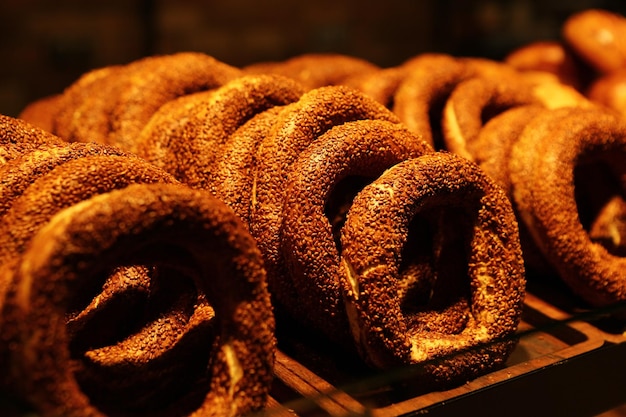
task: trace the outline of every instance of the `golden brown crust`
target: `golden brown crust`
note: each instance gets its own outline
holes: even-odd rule
[[[620,14],[600,9],[588,9],[569,16],[562,26],[561,31],[562,38],[572,50],[599,73],[605,74],[626,66],[626,18]]]
[[[123,85],[112,111],[110,123],[112,130],[109,140],[112,144],[127,149],[132,149],[134,143],[145,125],[153,114],[164,104],[173,99],[195,92],[215,89],[242,75],[240,70],[203,53],[191,52],[180,52],[175,54],[147,57],[133,62],[127,65],[124,72],[124,77],[120,81]]]
[[[393,111],[410,130],[420,135],[437,149],[441,147],[440,134],[441,113],[449,95],[457,84],[468,77],[465,66],[452,56],[444,55],[438,55],[421,60],[419,64],[411,66],[411,70],[398,88],[394,97]]]
[[[470,67],[478,65],[481,69],[471,71],[478,74],[458,82],[447,99],[443,111],[441,123],[444,149],[473,160],[472,148],[485,123],[499,114],[513,108],[521,106],[542,106],[548,109],[564,107],[591,107],[596,106],[572,87],[563,84],[552,78],[528,78],[521,74],[507,70],[489,60],[483,61],[473,59]]]
[[[285,194],[285,182],[293,164],[300,153],[325,132],[334,126],[355,120],[376,119],[397,122],[396,116],[381,104],[355,90],[342,86],[328,86],[312,90],[306,93],[296,102],[286,106],[277,117],[272,128],[258,147],[255,166],[253,171],[252,200],[250,218],[251,233],[257,240],[268,271],[268,279],[270,287],[277,298],[286,300],[293,299],[293,288],[285,278],[284,271],[277,271],[279,255],[280,230],[283,217],[282,213]],[[277,294],[284,291],[285,295]]]
[[[511,190],[510,177],[508,167],[511,150],[523,130],[533,117],[547,110],[542,105],[521,105],[507,110],[487,121],[476,138],[468,147],[474,161],[510,196]]]
[[[470,149],[483,127],[484,123],[496,115],[515,107],[525,105],[540,105],[539,101],[534,97],[530,88],[523,84],[509,85],[501,80],[483,77],[475,77],[461,82],[454,88],[445,104],[442,121],[443,141],[447,150],[469,159],[474,159]]]
[[[605,305],[626,299],[625,259],[611,254],[604,247],[591,241],[588,231],[582,223],[584,217],[594,218],[597,213],[594,208],[588,215],[581,205],[584,202],[597,203],[598,198],[592,195],[600,190],[606,195],[600,197],[600,203],[612,194],[623,195],[625,182],[623,161],[626,154],[626,126],[621,119],[610,113],[597,110],[574,108],[565,108],[546,112],[535,117],[528,125],[513,148],[509,165],[513,190],[513,196],[520,219],[532,234],[534,241],[562,279],[581,297],[594,305]],[[578,197],[579,189],[585,188],[581,177],[574,172],[584,173],[586,168],[592,168],[587,172],[608,172],[607,177],[599,184],[587,184],[593,193],[582,197]],[[607,192],[603,188],[612,183]]]
[[[444,65],[448,64],[451,58],[449,55],[437,53],[424,53],[412,57],[397,66],[381,69],[377,71],[372,71],[355,74],[345,79],[342,84],[356,89],[366,94],[384,105],[388,108],[393,109],[394,105],[394,97],[397,90],[404,78],[408,76],[413,66],[418,67],[422,65]]]
[[[156,112],[143,129],[134,152],[152,163],[171,173],[184,183],[199,188],[207,188],[215,166],[221,157],[222,146],[235,131],[255,115],[275,106],[284,105],[298,100],[305,90],[297,83],[287,77],[276,75],[246,75],[233,80],[214,90],[188,95],[169,102]]]
[[[0,261],[6,274],[10,274],[14,268],[18,266],[22,254],[35,234],[58,210],[76,203],[91,195],[108,191],[113,188],[122,187],[134,182],[175,181],[172,177],[136,157],[125,155],[118,149],[99,144],[74,143],[34,150],[14,159],[2,167],[3,179],[1,188],[3,197],[0,214],[3,220],[0,224],[4,234],[2,238],[3,245],[0,251]],[[0,304],[5,312],[12,310],[14,301],[11,295],[14,291],[14,283],[8,280],[3,282],[0,292]],[[111,296],[122,297],[127,290],[123,281],[120,286],[111,291]],[[100,300],[103,305],[109,300],[106,296],[101,296]],[[10,329],[4,327],[5,337],[9,337]],[[1,351],[8,345],[3,343]],[[122,276],[129,271],[121,271]]]
[[[461,56],[456,59],[462,64],[465,65],[469,73],[474,77],[486,78],[493,80],[499,80],[503,82],[514,82],[520,79],[520,73],[513,67],[503,62],[487,58],[469,56]]]
[[[3,221],[0,225],[0,241],[0,264],[13,256],[19,256],[37,231],[60,209],[77,203],[94,195],[120,188],[139,182],[177,182],[170,175],[138,158],[121,155],[95,153],[91,156],[87,153],[81,157],[67,160],[37,178],[20,196],[13,200],[12,206],[4,215]]]
[[[119,267],[107,278],[101,291],[88,306],[75,315],[71,312],[72,318],[67,324],[75,376],[92,402],[119,409],[148,409],[167,407],[167,403],[191,387],[187,384],[179,382],[194,379],[207,365],[207,354],[215,337],[215,312],[204,297],[199,297],[192,281],[193,273],[190,265],[175,271],[171,268],[137,265]]]
[[[459,383],[502,365],[516,343],[512,338],[521,317],[525,284],[524,269],[515,216],[507,196],[474,164],[454,154],[437,152],[399,163],[362,190],[354,200],[342,232],[341,282],[355,339],[364,357],[375,366],[386,367],[412,363],[424,365],[424,381],[443,383]],[[413,263],[430,265],[431,274],[414,275],[411,267]],[[434,232],[435,241],[428,243],[423,240],[429,228]],[[412,280],[407,290],[404,279]]]
[[[174,178],[166,173],[138,158],[122,155],[114,150],[102,145],[76,143],[67,146],[65,150],[61,147],[56,148],[49,152],[34,152],[24,158],[15,160],[19,164],[7,166],[8,173],[15,173],[8,180],[7,186],[12,185],[16,188],[11,191],[3,205],[3,215],[0,225],[2,245],[0,249],[0,262],[8,274],[19,265],[21,257],[33,238],[52,216],[62,209],[77,203],[91,196],[139,182],[175,182]],[[14,307],[13,293],[15,289],[13,281],[5,281],[0,292],[0,297],[3,315]],[[3,332],[7,338],[11,331],[5,326]],[[10,344],[3,343],[3,349]]]
[[[564,84],[552,77],[543,77],[524,77],[529,84],[532,91],[533,96],[547,108],[552,109],[563,107],[593,107],[597,105],[591,101],[582,93],[570,86]]]
[[[471,78],[482,78],[490,80],[498,80],[504,84],[514,85],[520,81],[520,74],[511,67],[500,62],[484,58],[468,57],[458,57],[442,54],[428,54],[417,58],[410,63],[407,76],[401,83],[394,97],[393,111],[409,129],[421,135],[437,149],[446,149],[442,136],[442,113],[449,96],[458,84]]]
[[[406,71],[400,67],[385,68],[377,71],[356,74],[344,80],[341,84],[360,91],[382,104],[387,108],[392,109],[394,104],[394,95],[399,85],[406,75]]]
[[[86,73],[64,91],[59,114],[57,118],[54,132],[68,141],[90,141],[115,145],[130,151],[141,130],[155,112],[165,103],[178,97],[198,91],[214,89],[241,75],[241,71],[206,54],[195,52],[180,52],[174,54],[150,56],[122,65],[99,68]]]
[[[170,173],[179,179],[184,179],[186,164],[181,161],[188,162],[193,160],[195,156],[191,151],[188,143],[194,139],[190,134],[199,129],[194,123],[202,125],[202,120],[194,117],[194,111],[200,111],[205,112],[216,90],[208,90],[185,95],[169,101],[161,106],[150,118],[135,141],[132,145],[132,151],[147,161]]]
[[[298,295],[297,300],[283,301],[284,305],[297,306],[297,310],[289,311],[292,315],[347,347],[353,347],[339,283],[339,255],[341,251],[338,240],[339,232],[352,197],[367,183],[380,175],[386,169],[404,160],[432,152],[432,148],[418,136],[412,133],[400,124],[376,120],[358,120],[333,127],[303,151],[295,163],[286,183],[285,199],[280,247],[283,259]],[[350,180],[354,188],[349,188]]]
[[[0,115],[0,166],[15,158],[19,157],[25,153],[41,147],[52,146],[60,146],[64,145],[63,140],[56,136],[25,121],[7,116]]]
[[[0,175],[2,179],[0,186],[0,217],[11,207],[15,199],[22,195],[34,182],[60,165],[74,159],[97,155],[123,155],[124,153],[118,149],[110,147],[106,145],[85,143],[69,143],[62,146],[45,147],[27,152],[0,166]]]
[[[592,101],[615,111],[622,116],[626,116],[626,68],[622,68],[614,71],[608,74],[602,75],[594,79],[586,92],[587,97]]]
[[[308,53],[292,57],[284,61],[272,62],[263,62],[250,65],[244,68],[246,73],[267,74],[279,74],[296,80],[308,89],[313,89],[325,86],[338,85],[344,84],[344,80],[352,76],[376,71],[380,69],[377,65],[363,59],[347,55],[332,53]]]
[[[523,131],[533,118],[548,110],[540,105],[527,105],[512,108],[496,116],[487,122],[470,148],[474,160],[486,174],[490,176],[505,192],[509,198],[513,199],[509,167],[512,149]],[[521,222],[519,226],[520,240],[523,250],[525,265],[535,273],[554,274],[553,269],[547,262],[541,252],[536,246],[525,225]]]
[[[91,198],[58,213],[34,239],[14,277],[17,284],[15,310],[13,316],[18,332],[14,342],[18,347],[12,361],[22,394],[44,415],[72,415],[79,410],[83,415],[104,416],[108,410],[115,410],[115,403],[93,404],[73,374],[64,317],[76,288],[112,265],[137,264],[154,264],[176,269],[180,264],[186,272],[191,259],[197,293],[204,295],[215,310],[217,321],[215,349],[204,353],[211,356],[210,365],[196,380],[188,383],[192,391],[200,389],[201,397],[185,398],[184,393],[172,402],[166,413],[179,413],[187,410],[210,416],[243,414],[261,409],[265,403],[272,375],[273,347],[273,321],[261,258],[253,240],[228,208],[208,194],[177,185],[136,185]]]
[[[164,305],[169,310],[159,313],[158,318],[135,334],[127,337],[123,332],[138,319],[124,320],[127,326],[116,326],[115,319],[123,320],[121,316],[125,312],[136,318],[146,315],[144,304],[149,300],[163,298],[155,288],[154,280],[159,281],[146,268],[139,266],[119,268],[111,273],[102,290],[88,305],[78,312],[71,312],[72,317],[67,324],[73,355],[80,355],[72,367],[81,385],[92,399],[102,404],[113,401],[120,407],[146,407],[178,394],[170,386],[172,381],[187,377],[206,365],[201,361],[179,361],[177,357],[187,355],[198,358],[197,353],[211,350],[206,337],[212,333],[213,308],[189,297],[183,304]],[[171,176],[136,157],[126,157],[114,148],[98,144],[71,143],[66,146],[43,151],[34,151],[8,163],[2,170],[10,169],[20,181],[10,181],[2,185],[17,187],[11,190],[18,202],[4,218],[12,238],[2,249],[13,253],[1,255],[10,262],[18,258],[31,239],[56,211],[78,202],[94,193],[108,191],[107,187],[125,187],[124,182],[176,182]],[[7,291],[14,292],[13,283],[7,282],[0,292],[4,310],[14,308],[14,297],[5,298]],[[20,264],[2,262],[7,271]],[[196,310],[188,318],[184,312],[195,306]],[[5,327],[4,338],[10,337],[11,332]],[[102,156],[119,156],[104,160]],[[58,178],[64,178],[65,182],[59,183]],[[111,346],[101,346],[108,341]],[[148,383],[151,378],[156,382]]]
[[[284,106],[276,106],[258,114],[243,125],[229,137],[222,149],[221,156],[211,177],[209,189],[233,210],[245,224],[249,225],[253,189],[253,173],[256,162],[256,153],[260,144],[271,130],[274,123]]]
[[[63,91],[59,100],[57,113],[53,121],[53,128],[52,132],[69,142],[94,142],[106,144],[110,133],[110,116],[117,97],[122,86],[119,81],[125,66],[121,65],[112,65],[94,69],[85,73]]]

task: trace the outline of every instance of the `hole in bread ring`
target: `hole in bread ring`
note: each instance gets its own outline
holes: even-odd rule
[[[75,377],[71,363],[64,317],[74,292],[84,282],[99,276],[112,265],[154,265],[194,272],[193,279],[199,293],[203,294],[215,312],[216,335],[204,379],[188,383],[205,389],[178,399],[171,407],[180,407],[181,413],[193,411],[230,415],[251,412],[264,406],[269,385],[273,355],[273,319],[260,256],[254,241],[230,209],[207,193],[169,184],[141,184],[96,196],[61,211],[35,236],[16,273],[16,325],[19,329],[13,366],[24,394],[45,415],[71,415],[76,412],[96,416],[107,415],[103,408],[114,408],[116,404],[93,404]],[[121,216],[125,222],[115,221]]]
[[[422,364],[429,379],[449,381],[474,376],[503,363],[515,343],[509,338],[516,330],[521,314],[525,280],[517,224],[509,201],[503,192],[474,164],[454,154],[433,153],[399,163],[361,191],[352,205],[342,232],[342,262],[344,269],[342,285],[354,336],[365,358],[376,367],[388,367],[403,364]],[[459,308],[466,317],[464,325],[453,329],[432,327],[439,321],[434,319],[428,326],[421,326],[422,318],[410,315],[416,311],[427,312],[429,304],[408,306],[402,273],[408,271],[405,258],[410,251],[414,253],[414,259],[430,259],[431,263],[452,266],[452,272],[436,266],[432,271],[449,277],[436,277],[454,283],[456,289],[447,293],[444,284],[440,290],[434,287],[438,284],[421,285],[428,290],[426,296],[412,298],[414,302],[431,300],[439,296],[444,302],[433,306],[440,319],[447,314],[459,315]],[[434,253],[415,253],[417,247],[409,248],[410,234],[424,229],[413,223],[416,218],[430,226],[434,242],[422,247]],[[421,273],[419,279],[429,279],[428,274]]]

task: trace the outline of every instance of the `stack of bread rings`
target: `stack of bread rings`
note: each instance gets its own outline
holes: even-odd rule
[[[255,242],[233,211],[210,193],[188,187],[164,171],[142,159],[105,144],[67,142],[19,120],[3,116],[0,120],[2,163],[0,228],[4,231],[0,261],[0,361],[2,390],[24,400],[40,416],[164,415],[241,415],[265,408],[272,376],[274,348],[274,320],[262,259]]]
[[[458,384],[503,366],[516,344],[516,330],[522,316],[527,270],[556,274],[592,307],[626,301],[626,278],[623,267],[626,244],[626,128],[621,113],[587,92],[591,82],[589,66],[564,29],[564,41],[542,45],[563,52],[557,60],[527,58],[530,48],[521,48],[502,61],[426,52],[395,67],[382,68],[357,58],[334,54],[306,54],[281,62],[263,62],[238,69],[197,52],[165,55],[90,71],[61,93],[30,104],[20,116],[45,130],[7,124],[8,137],[34,137],[29,145],[6,139],[0,156],[19,186],[7,185],[9,200],[2,203],[0,245],[2,325],[8,329],[0,352],[4,361],[19,354],[7,348],[11,342],[37,345],[18,322],[23,315],[45,322],[23,303],[37,293],[65,312],[62,350],[50,354],[69,359],[82,355],[59,380],[84,390],[75,405],[94,402],[104,414],[112,397],[130,409],[187,415],[213,397],[225,415],[261,408],[270,388],[274,316],[279,331],[294,320],[345,349],[358,353],[365,363],[380,369],[419,364],[422,384],[440,387]],[[69,270],[50,270],[31,259],[37,250],[66,259],[60,247],[46,243],[85,224],[71,217],[82,207],[102,218],[123,212],[118,231],[106,231],[108,271],[100,273],[97,296],[51,297],[53,284],[63,288],[62,295],[84,290],[63,278],[91,268],[94,252],[67,255]],[[164,205],[208,199],[222,210],[210,227],[189,223],[180,235],[158,222],[160,229],[146,233],[153,239],[164,232],[157,258],[150,258],[148,249],[124,253],[112,245],[116,241],[135,243],[150,222],[132,223],[143,212],[128,212],[119,201],[130,198],[140,207],[155,199]],[[232,295],[246,310],[241,319],[217,300],[218,291],[234,291],[197,279],[210,260],[227,274],[232,258],[244,292]],[[102,159],[102,171],[117,170],[104,184],[79,195],[79,185],[60,188],[56,171],[68,179],[90,169],[76,161]],[[247,251],[226,245],[232,257],[202,253],[198,242],[207,230],[231,228]],[[148,308],[146,325],[123,337],[105,320]],[[59,398],[51,389],[35,389],[33,381],[19,392],[38,392],[28,400],[53,411]],[[204,383],[174,389],[165,383],[189,372],[206,377]],[[190,365],[169,362],[170,358],[190,350],[203,357]],[[52,279],[39,290],[30,277],[35,268]],[[10,380],[31,369],[25,360],[3,378]],[[164,332],[173,337],[160,347],[148,341]],[[68,247],[92,247],[98,243],[82,237]],[[201,221],[184,209],[175,222]],[[177,395],[178,402],[169,409],[158,402]],[[129,164],[122,170],[112,167],[111,157]],[[104,326],[102,336],[90,331],[94,323]],[[171,274],[181,274],[190,280],[170,282]],[[132,197],[129,192],[142,188],[148,196]],[[25,171],[51,180],[28,180]],[[208,360],[199,353],[209,350],[219,358]],[[124,387],[111,382],[128,373]],[[249,329],[251,316],[262,329]],[[153,308],[168,310],[155,319]],[[246,308],[258,304],[257,317]],[[137,169],[147,173],[129,180]],[[173,300],[169,292],[187,294]],[[226,324],[215,320],[226,313]]]

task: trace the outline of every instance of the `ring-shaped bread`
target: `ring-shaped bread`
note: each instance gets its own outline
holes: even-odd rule
[[[3,216],[17,198],[40,177],[48,173],[58,166],[68,161],[88,156],[103,155],[125,155],[121,150],[105,145],[94,143],[63,143],[62,146],[50,146],[32,150],[21,155],[0,166],[0,174],[2,178],[0,185],[0,216]]]
[[[243,68],[245,73],[260,74],[279,74],[293,79],[302,84],[308,90],[331,85],[342,85],[346,79],[353,76],[378,71],[380,67],[364,59],[348,55],[335,53],[306,53],[294,56],[283,61],[261,62],[249,65]]]
[[[109,122],[111,109],[115,102],[121,84],[118,82],[122,76],[125,65],[110,65],[93,69],[84,73],[64,90],[59,97],[57,110],[52,121],[52,132],[58,136],[69,142],[88,142],[107,143],[110,130]]]
[[[134,151],[139,155],[170,173],[182,182],[197,188],[207,188],[215,166],[221,158],[222,146],[234,132],[257,114],[276,106],[284,105],[297,101],[304,92],[304,88],[292,79],[280,75],[248,74],[230,81],[220,87],[209,91],[186,95],[163,105],[152,117],[144,127],[139,136]]]
[[[626,300],[626,258],[614,255],[599,243],[591,240],[589,229],[600,207],[615,197],[624,200],[626,192],[626,169],[623,162],[626,155],[626,125],[620,117],[607,111],[576,108],[564,108],[542,113],[531,120],[512,149],[509,168],[512,186],[512,194],[519,217],[531,233],[536,244],[564,282],[577,294],[592,305],[606,305]],[[581,195],[585,189],[591,190],[585,195]]]
[[[446,150],[453,152],[468,159],[472,160],[472,154],[469,149],[483,127],[485,122],[497,115],[511,108],[524,105],[540,105],[539,101],[534,97],[529,89],[519,85],[511,86],[500,81],[487,78],[477,77],[461,81],[452,91],[445,104],[441,123],[443,132],[443,139]]]
[[[451,93],[459,83],[471,78],[481,78],[500,81],[504,84],[514,85],[520,81],[520,74],[512,68],[498,61],[484,58],[466,57],[456,57],[444,54],[427,54],[410,63],[406,76],[401,82],[395,94],[393,110],[404,124],[411,130],[421,135],[437,149],[447,149],[441,138],[442,137],[441,126],[444,107]]]
[[[227,140],[222,149],[221,156],[217,162],[215,169],[209,179],[209,189],[230,207],[234,210],[237,215],[249,226],[253,188],[253,174],[256,163],[257,151],[260,144],[271,130],[274,122],[284,106],[275,106],[254,116],[233,133]]]
[[[412,57],[401,63],[400,65],[381,69],[377,71],[370,71],[361,73],[357,73],[345,79],[342,84],[358,90],[373,98],[384,105],[388,108],[393,109],[396,91],[404,80],[412,71],[413,66],[417,69],[425,70],[424,66],[430,66],[434,69],[442,65],[448,65],[453,59],[450,55],[438,53],[423,53]]]
[[[332,338],[350,346],[351,338],[338,278],[340,263],[339,231],[352,198],[365,185],[381,175],[383,171],[400,162],[433,151],[431,146],[401,124],[378,120],[360,120],[336,126],[329,130],[302,152],[288,177],[281,235],[281,252],[298,296],[296,303],[284,303],[298,306],[298,310],[290,313]]]
[[[54,126],[54,121],[56,117],[61,99],[62,94],[52,94],[32,101],[26,104],[16,117],[48,132],[53,132]]]
[[[524,267],[515,217],[510,202],[500,187],[496,185],[473,163],[452,153],[436,152],[402,162],[391,168],[358,194],[350,209],[341,235],[342,253],[341,283],[354,337],[363,357],[374,366],[385,368],[409,364],[422,366],[424,381],[435,383],[450,383],[474,377],[502,365],[515,345],[514,334],[521,317],[525,287]],[[403,281],[413,262],[424,262],[424,257],[434,270],[435,277],[425,274],[409,277],[414,280],[409,289]],[[416,241],[426,237],[428,228],[414,228],[426,222],[438,237],[428,246],[415,245]]]
[[[271,293],[279,300],[295,300],[289,280],[285,279],[285,271],[280,269],[280,231],[282,223],[286,181],[294,163],[302,151],[315,141],[325,132],[337,125],[356,120],[375,119],[397,122],[397,117],[388,109],[371,98],[355,90],[342,86],[327,86],[308,91],[299,100],[284,107],[276,117],[272,126],[258,147],[253,172],[250,219],[250,231],[257,241],[265,262]]]
[[[508,167],[512,148],[526,126],[532,118],[546,110],[542,105],[521,105],[509,109],[495,116],[485,123],[472,143],[468,144],[468,150],[472,156],[472,160],[478,164],[486,173],[510,195],[511,189]]]
[[[146,183],[163,182],[176,183],[177,181],[169,174],[135,156],[108,154],[87,154],[77,158],[68,160],[36,179],[21,195],[16,198],[0,224],[0,263],[20,254],[33,236],[53,215],[61,209],[77,203],[94,195],[140,182]]]
[[[159,108],[167,102],[191,93],[215,89],[242,75],[241,70],[220,61],[209,55],[198,52],[179,52],[174,54],[150,56],[132,62],[126,65],[115,81],[120,86],[116,90],[116,96],[111,98],[113,104],[110,109],[109,120],[110,131],[107,142],[131,151],[134,143],[145,125]]]
[[[114,148],[99,144],[73,143],[47,150],[33,151],[11,161],[4,166],[7,171],[7,183],[2,185],[13,186],[7,193],[7,200],[2,203],[3,214],[0,224],[2,246],[0,250],[0,265],[10,274],[19,264],[22,255],[38,231],[59,211],[94,195],[125,187],[134,183],[177,183],[172,176],[137,157],[124,154]],[[111,270],[111,283],[115,283],[114,288],[107,294],[100,294],[96,304],[85,308],[84,313],[104,311],[110,313],[106,304],[114,298],[127,298],[126,308],[134,304],[127,294],[136,294],[137,290],[144,293],[141,281],[147,279],[147,271],[141,266],[132,266],[132,270]],[[0,288],[0,304],[2,311],[0,318],[3,336],[9,338],[15,328],[5,323],[4,315],[14,309],[15,282],[3,279]],[[73,334],[73,340],[83,338],[81,334],[90,339],[95,330],[97,339],[106,339],[108,335],[120,333],[116,329],[91,323],[91,334],[83,332],[78,335]],[[75,323],[74,327],[83,327],[87,317]],[[0,354],[4,354],[4,349],[0,349]]]
[[[67,141],[72,142],[86,142],[91,141],[99,143],[107,143],[110,130],[110,118],[111,110],[122,86],[120,82],[126,65],[110,65],[93,69],[83,74],[63,91],[60,95],[57,111],[53,120],[53,128],[52,132]]]
[[[532,74],[541,73],[546,73],[553,74],[558,81],[579,91],[582,91],[587,82],[585,70],[586,69],[580,60],[564,42],[557,40],[538,40],[526,44],[516,48],[511,51],[503,58],[503,62],[523,73],[528,73]]]
[[[570,15],[561,26],[561,36],[564,42],[579,58],[585,62],[598,74],[607,74],[624,67],[626,63],[626,44],[623,40],[626,36],[626,18],[620,13],[597,8],[589,8]]]
[[[272,312],[260,255],[252,238],[230,209],[208,193],[170,184],[135,184],[123,189],[96,196],[61,211],[35,236],[13,278],[17,284],[15,310],[11,316],[19,330],[11,368],[23,395],[44,415],[103,416],[107,414],[92,403],[76,379],[71,364],[65,318],[72,295],[82,286],[99,277],[113,265],[151,264],[171,268],[194,269],[193,279],[199,295],[204,296],[215,310],[216,333],[207,368],[202,372],[206,381],[200,401],[171,406],[161,411],[165,415],[219,416],[244,414],[261,409],[265,403],[272,375],[274,345]],[[152,415],[162,414],[155,409]]]
[[[435,55],[421,59],[416,65],[412,65],[410,70],[400,83],[394,95],[393,111],[408,128],[421,136],[436,149],[442,148],[440,126],[443,109],[448,97],[456,85],[469,76],[467,69],[457,58],[447,55]]]

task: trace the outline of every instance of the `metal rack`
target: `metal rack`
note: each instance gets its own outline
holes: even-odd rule
[[[359,367],[357,359],[348,357],[322,341],[312,339],[310,335],[298,334],[283,342],[277,356],[275,385],[272,398],[266,412],[270,415],[297,415],[302,417],[328,415],[335,416],[363,415],[385,417],[412,415],[445,416],[465,415],[496,416],[557,416],[580,417],[594,416],[626,403],[626,323],[613,318],[616,313],[626,313],[626,305],[615,306],[611,309],[595,310],[580,308],[565,288],[551,284],[546,286],[531,286],[526,298],[523,319],[518,332],[519,343],[503,368],[453,388],[428,392],[411,392],[411,370],[388,373],[368,373]]]

